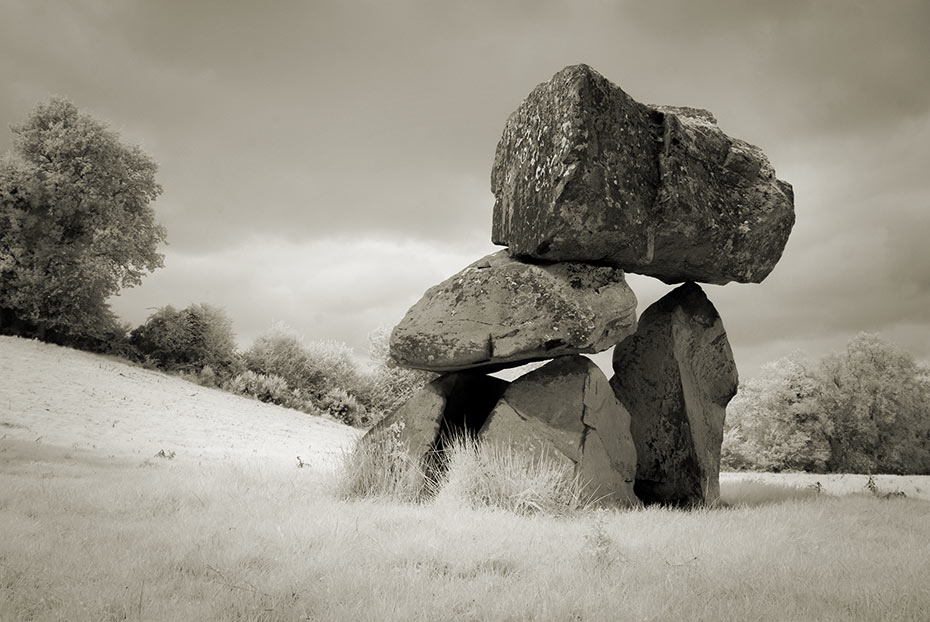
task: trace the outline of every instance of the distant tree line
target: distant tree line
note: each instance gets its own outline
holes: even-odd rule
[[[845,350],[812,362],[797,354],[765,365],[760,376],[744,382],[727,409],[722,456],[722,468],[773,471],[793,470],[823,472],[930,474],[930,368],[916,362],[911,354],[876,334],[860,333],[849,342]]]

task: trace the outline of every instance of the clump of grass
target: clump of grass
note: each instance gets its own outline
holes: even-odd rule
[[[519,515],[543,514],[554,515],[571,515],[590,509],[596,501],[585,483],[568,464],[558,461],[546,450],[536,452],[502,444],[483,442],[469,435],[452,438],[444,449],[445,473],[438,483],[438,497],[457,501],[473,509],[486,508],[504,509]]]
[[[343,455],[341,474],[337,488],[339,496],[344,499],[363,498],[380,498],[401,501],[415,501],[421,499],[428,486],[428,479],[425,467],[418,458],[411,456],[406,445],[402,439],[403,423],[394,423],[381,433],[362,437],[352,450]]]
[[[534,514],[567,515],[584,511],[594,506],[596,500],[586,485],[569,464],[555,459],[548,450],[534,451],[514,446],[483,442],[470,435],[456,436],[442,443],[441,448],[422,458],[411,456],[403,437],[403,423],[395,423],[380,433],[363,437],[351,452],[344,455],[342,470],[337,489],[342,499],[376,498],[404,502],[414,502],[434,498],[446,502],[451,501],[474,509],[485,508],[503,509],[522,516]]]

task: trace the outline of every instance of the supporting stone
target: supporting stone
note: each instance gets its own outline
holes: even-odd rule
[[[615,397],[606,376],[594,363],[585,357],[576,355],[558,358],[514,381],[507,389],[489,416],[479,435],[484,442],[504,444],[520,450],[542,454],[569,467],[586,482],[592,495],[605,504],[616,505],[638,504],[633,488],[636,464],[636,452],[630,433],[630,415]]]
[[[719,496],[719,465],[726,406],[737,390],[738,374],[729,343],[719,315],[698,284],[688,283],[677,288],[651,306],[641,315],[637,332],[619,344],[613,354],[614,377],[610,381],[617,396],[632,415],[631,431],[637,451],[636,495],[645,502],[689,506],[715,502]]]

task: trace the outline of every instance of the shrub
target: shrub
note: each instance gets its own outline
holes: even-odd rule
[[[245,367],[254,373],[283,378],[289,387],[320,406],[323,411],[350,425],[361,426],[371,424],[369,410],[363,401],[368,395],[368,383],[359,370],[351,349],[348,345],[335,341],[318,341],[306,343],[289,328],[282,324],[277,324],[258,338],[242,357]]]
[[[369,423],[368,413],[365,407],[352,395],[342,388],[335,387],[328,390],[319,401],[319,409],[344,423],[351,426],[363,426]]]
[[[407,446],[401,439],[404,423],[394,423],[381,433],[363,437],[350,452],[344,454],[341,475],[338,486],[339,495],[343,498],[383,498],[399,501],[416,501],[422,498],[428,489],[428,480],[424,466],[419,460],[410,456]]]
[[[308,410],[307,401],[301,398],[300,392],[290,389],[285,379],[279,376],[260,374],[247,370],[224,383],[224,390],[248,396],[261,401],[300,410]]]
[[[231,322],[222,309],[205,304],[195,304],[178,311],[169,305],[161,308],[149,317],[144,324],[132,331],[131,341],[141,358],[152,362],[156,366],[167,371],[198,373],[207,365],[221,378],[229,377],[238,371],[239,364]]]
[[[333,389],[338,388],[355,395],[359,393],[364,382],[354,355],[352,348],[345,343],[333,340],[307,342],[304,347],[310,367],[320,379],[314,388],[317,395],[323,395]]]
[[[257,338],[250,348],[243,353],[243,362],[247,369],[258,374],[278,376],[286,381],[290,387],[303,388],[316,385],[321,381],[321,377],[312,366],[300,338],[283,325],[277,324],[269,331]]]
[[[216,373],[210,365],[206,365],[198,372],[180,372],[180,376],[187,381],[206,387],[215,388],[222,388],[222,384],[219,380]],[[154,362],[150,360],[148,365],[154,366]]]

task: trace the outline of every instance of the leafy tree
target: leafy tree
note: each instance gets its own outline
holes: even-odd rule
[[[62,339],[100,335],[113,329],[113,317],[106,301],[121,288],[139,284],[144,274],[162,266],[162,258],[156,246],[165,240],[165,230],[156,223],[150,203],[162,192],[155,180],[157,165],[138,147],[121,144],[118,134],[62,98],[40,104],[21,125],[13,126],[13,149],[0,158],[0,331]]]
[[[829,355],[813,365],[796,356],[775,361],[764,367],[760,376],[744,383],[728,407],[721,463],[728,468],[748,468],[768,470],[797,470],[845,472],[874,472],[930,474],[930,370],[916,363],[910,354],[874,334],[861,333],[851,340],[844,351]]]
[[[830,468],[836,471],[908,473],[930,473],[930,384],[925,379],[925,370],[918,365],[909,353],[874,334],[861,333],[849,342],[845,351],[824,357],[819,367],[821,386],[820,408],[831,417],[834,426],[829,438],[831,450]]]
[[[824,471],[831,456],[828,437],[832,431],[832,421],[821,409],[819,398],[820,387],[809,363],[797,354],[767,364],[759,377],[746,381],[728,406],[722,462],[727,468],[749,468],[773,471],[793,470]]]
[[[144,324],[132,331],[131,340],[138,352],[159,367],[168,371],[199,373],[207,366],[224,379],[238,370],[238,358],[231,321],[222,309],[206,304],[194,304],[179,311],[170,306],[163,307],[151,315]]]

